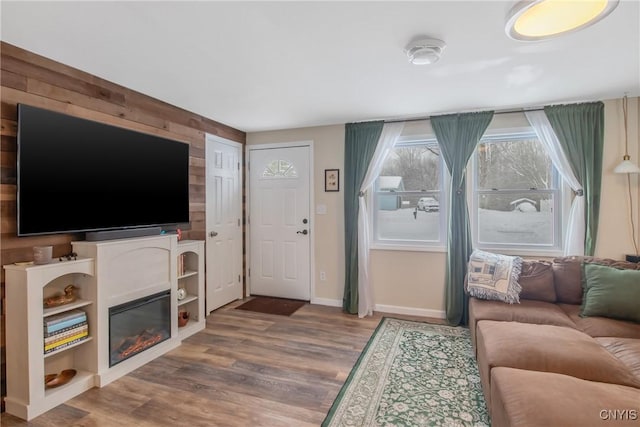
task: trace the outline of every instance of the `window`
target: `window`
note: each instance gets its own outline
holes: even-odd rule
[[[530,127],[513,129],[494,129],[483,137],[470,161],[467,186],[471,224],[474,246],[482,249],[525,254],[543,253],[552,254],[562,250],[563,201],[564,197],[560,177],[544,147]],[[373,248],[444,248],[448,234],[446,226],[448,206],[449,175],[435,137],[415,139],[401,138],[390,153],[375,184],[372,199],[372,222]]]
[[[559,250],[561,246],[561,195],[558,174],[543,145],[533,132],[484,136],[475,151],[473,174],[473,211],[475,216],[472,220],[475,247],[489,249]]]
[[[443,171],[446,170],[436,140],[432,138],[416,140],[400,140],[386,159],[381,172],[375,184],[375,190],[373,198],[373,229],[374,243],[389,245],[414,246],[443,246],[446,235],[443,224],[446,220],[446,209]]]
[[[266,166],[262,173],[262,178],[297,178],[298,174],[293,164],[286,160],[273,160]]]

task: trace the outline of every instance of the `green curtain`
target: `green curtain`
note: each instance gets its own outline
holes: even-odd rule
[[[466,167],[470,157],[493,117],[493,111],[485,112],[458,114],[431,117],[431,122],[442,154],[451,176],[451,183],[449,201],[447,256],[445,278],[445,300],[446,316],[448,323],[455,326],[468,323],[468,298],[464,290],[464,280],[467,270],[468,259],[473,249],[466,195]]]
[[[604,104],[600,102],[578,104],[547,106],[544,110],[577,179],[583,187],[585,203],[585,235],[584,254],[591,257],[594,253],[597,236],[600,202],[602,170],[604,137]]]
[[[384,124],[383,120],[359,123],[346,123],[345,134],[344,192],[345,247],[345,280],[343,302],[343,308],[347,313],[358,314],[358,234],[359,192],[380,137]]]

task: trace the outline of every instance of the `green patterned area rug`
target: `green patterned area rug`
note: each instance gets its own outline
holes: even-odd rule
[[[489,426],[490,422],[483,395],[477,365],[473,355],[468,328],[432,324],[388,318],[383,318],[377,328],[343,386],[323,423],[323,427],[338,426]]]

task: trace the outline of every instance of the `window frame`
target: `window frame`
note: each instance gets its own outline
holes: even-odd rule
[[[378,239],[378,220],[377,213],[379,209],[378,195],[387,195],[391,192],[384,192],[378,191],[378,176],[374,182],[373,191],[369,191],[367,195],[367,206],[371,207],[369,214],[371,239],[370,248],[376,250],[389,250],[435,252],[446,252],[446,244],[448,236],[447,223],[449,204],[449,197],[450,177],[443,157],[440,153],[439,172],[439,189],[422,191],[402,191],[393,193],[409,196],[431,196],[436,195],[439,202],[439,240],[435,241],[417,240],[406,240]],[[401,146],[409,146],[434,145],[440,150],[438,143],[434,135],[413,135],[400,137],[393,148]]]
[[[517,129],[494,129],[485,133],[474,150],[467,173],[467,181],[472,184],[468,186],[467,195],[468,202],[470,209],[470,219],[473,247],[484,250],[516,255],[543,256],[562,256],[564,231],[566,226],[567,198],[567,187],[555,166],[551,162],[552,174],[552,188],[546,189],[478,189],[478,146],[483,142],[495,142],[534,139],[540,140],[532,128],[519,128]],[[479,204],[480,196],[484,194],[511,194],[536,194],[545,193],[553,195],[553,244],[495,243],[479,243]]]

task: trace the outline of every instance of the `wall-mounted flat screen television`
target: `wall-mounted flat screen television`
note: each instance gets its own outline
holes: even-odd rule
[[[17,236],[125,229],[189,223],[189,145],[185,143],[76,117],[20,103],[18,107]]]

